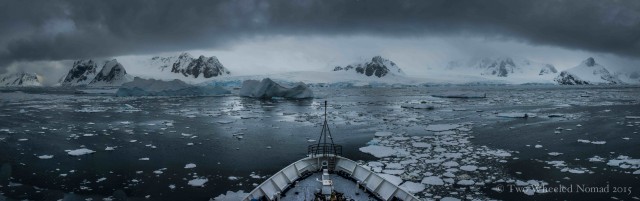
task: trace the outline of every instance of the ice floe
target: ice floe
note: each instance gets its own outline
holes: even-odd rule
[[[221,194],[218,196],[212,199],[214,201],[236,201],[244,199],[248,194],[241,190],[236,192],[231,191],[227,191],[226,194]]]
[[[88,154],[95,153],[95,151],[85,148],[79,148],[81,149],[71,150],[66,150],[67,154],[73,156],[79,156]]]
[[[396,154],[398,152],[392,148],[384,146],[372,145],[370,145],[366,147],[361,147],[359,150],[363,152],[371,154],[376,157],[381,158],[391,156]]]
[[[185,165],[184,168],[187,169],[191,169],[196,167],[196,164],[192,163],[189,163]]]
[[[458,128],[462,126],[458,124],[431,124],[433,125],[428,125],[425,130],[437,132],[444,131],[452,130]]]
[[[54,157],[53,155],[41,155],[39,156],[38,157],[38,158],[43,159],[50,159]]]
[[[204,187],[204,184],[208,182],[208,179],[206,178],[198,178],[190,180],[189,179],[188,184],[189,186],[200,187]]]

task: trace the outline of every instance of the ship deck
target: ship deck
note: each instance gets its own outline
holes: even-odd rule
[[[322,188],[322,184],[320,181],[322,176],[322,172],[317,172],[304,179],[300,180],[280,198],[283,201],[311,201],[314,197],[314,193],[318,191]],[[355,182],[351,180],[347,179],[335,174],[330,174],[331,178],[333,181],[333,185],[336,192],[343,193],[347,200],[375,201],[380,199],[375,198],[369,193],[364,191],[362,188],[358,189]]]

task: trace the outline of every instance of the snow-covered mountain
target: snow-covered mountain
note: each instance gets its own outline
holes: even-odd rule
[[[41,82],[38,75],[34,73],[26,73],[22,72],[20,73],[16,73],[0,75],[0,86],[12,86],[16,87],[29,86],[42,86]]]
[[[554,79],[558,84],[565,85],[577,85],[600,84],[619,84],[623,83],[619,78],[611,73],[603,66],[599,64],[591,57],[582,62],[577,66],[567,70],[563,71]]]
[[[153,57],[151,60],[151,65],[159,67],[163,71],[170,68],[170,72],[175,73],[179,73],[186,77],[191,77],[196,78],[200,77],[205,78],[210,78],[230,74],[230,73],[220,62],[215,56],[207,57],[202,55],[198,58],[194,58],[188,53],[183,53],[178,56],[166,57]]]
[[[533,61],[527,59],[515,58],[503,56],[504,57],[486,58],[476,58],[465,61],[451,61],[447,66],[447,70],[462,70],[470,73],[487,77],[510,77],[533,76],[540,76],[547,77],[550,75],[554,75],[558,72],[554,66],[550,64],[541,63]]]
[[[79,60],[74,62],[73,66],[67,75],[61,80],[60,84],[63,86],[85,86],[89,85],[94,86],[117,86],[133,80],[133,76],[129,75],[121,64],[116,59],[104,61],[104,64],[100,66],[92,60]]]
[[[79,60],[74,62],[72,68],[68,73],[62,80],[60,84],[63,86],[77,86],[86,85],[90,83],[95,77],[99,71],[98,66],[93,60]]]
[[[105,63],[100,71],[88,85],[111,85],[109,86],[117,85],[121,85],[127,82],[133,81],[133,76],[129,75],[126,71],[124,67],[115,59],[113,59]]]
[[[393,62],[380,56],[376,56],[371,59],[372,60],[367,62],[357,63],[345,66],[346,67],[336,66],[332,71],[352,71],[363,75],[370,76],[382,77],[386,76],[390,74],[395,75],[405,76],[405,73]]]

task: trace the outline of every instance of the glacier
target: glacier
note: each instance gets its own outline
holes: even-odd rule
[[[151,79],[144,79],[136,77],[133,81],[124,84],[116,91],[116,96],[191,96],[215,96],[229,94],[232,92],[221,87],[203,86],[199,86],[191,85],[179,80],[166,81]]]

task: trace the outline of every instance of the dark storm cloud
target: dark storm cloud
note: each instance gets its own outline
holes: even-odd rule
[[[640,1],[564,0],[508,0],[474,1],[440,0],[433,1],[417,0],[384,1],[380,0],[272,0],[239,0],[221,1],[199,0],[190,1],[110,0],[68,0],[18,1],[0,0],[0,65],[15,61],[60,60],[93,57],[101,57],[218,47],[243,37],[278,35],[347,35],[354,34],[379,35],[395,37],[431,35],[464,35],[523,41],[527,43],[558,46],[567,48],[609,53],[636,58],[640,56]]]

